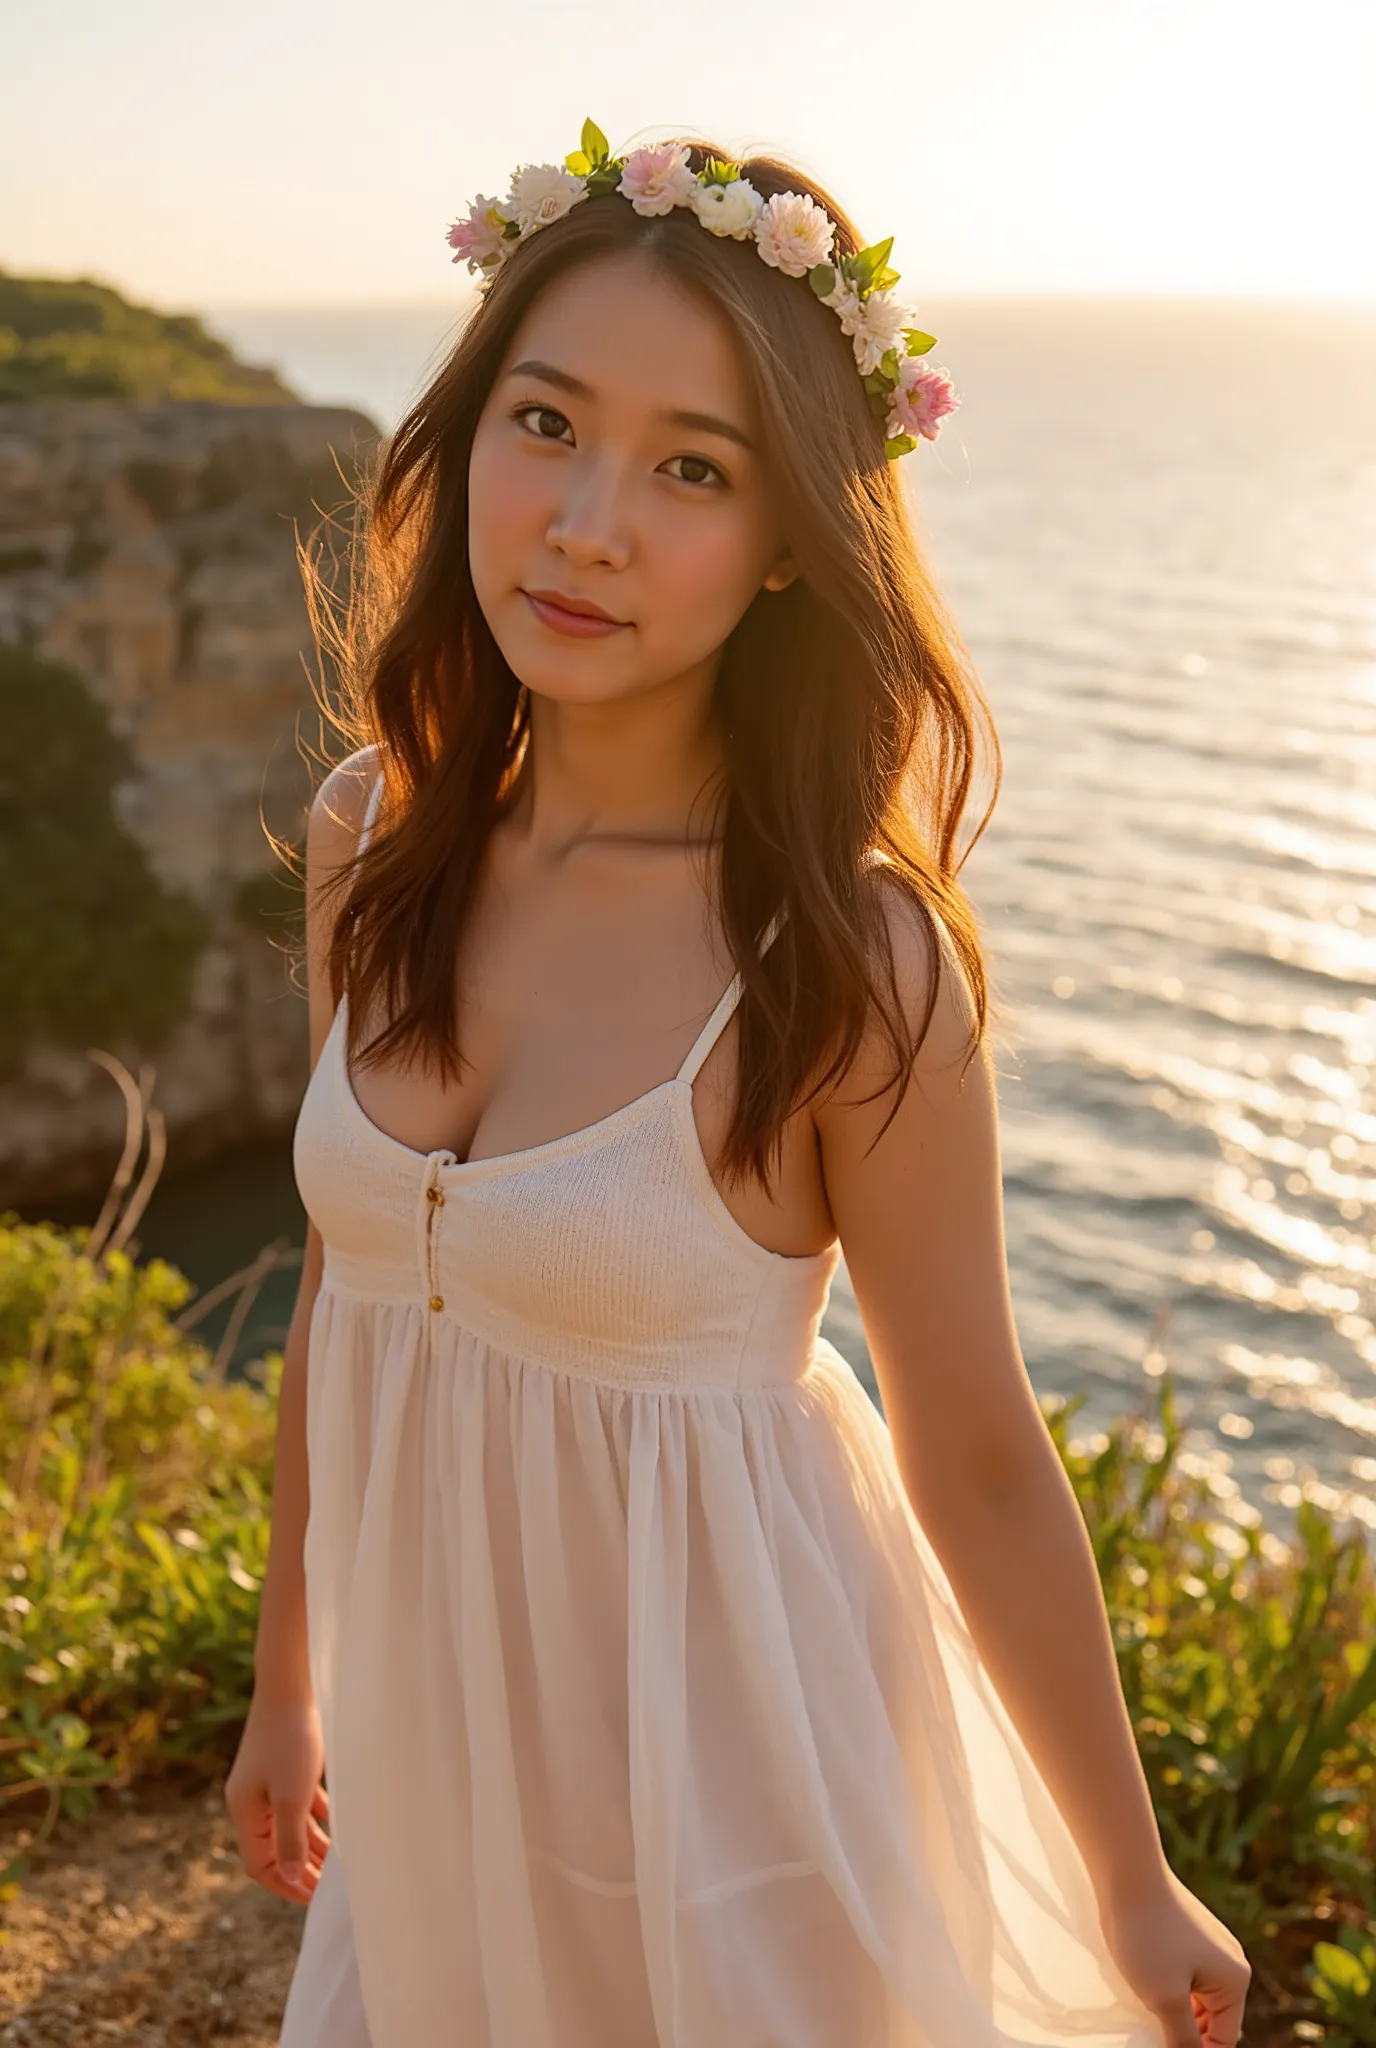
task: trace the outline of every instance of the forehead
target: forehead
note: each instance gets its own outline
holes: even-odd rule
[[[551,283],[528,310],[514,334],[503,363],[504,371],[526,358],[537,358],[588,384],[602,404],[649,411],[690,410],[717,414],[748,428],[753,408],[739,348],[725,315],[644,257],[618,254],[589,261]]]

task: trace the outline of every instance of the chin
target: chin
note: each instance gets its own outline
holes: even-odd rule
[[[605,658],[599,661],[596,641],[580,645],[571,642],[569,650],[543,648],[536,650],[524,646],[501,649],[513,674],[534,695],[560,702],[584,704],[605,703],[635,693],[644,686],[636,677],[609,672]]]

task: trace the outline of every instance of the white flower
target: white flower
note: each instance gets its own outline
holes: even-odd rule
[[[509,193],[502,210],[507,217],[515,221],[523,238],[565,216],[573,206],[587,196],[587,180],[553,164],[521,166],[513,175]]]
[[[863,303],[861,322],[852,329],[854,354],[861,373],[865,376],[878,369],[883,357],[890,349],[898,347],[901,355],[903,330],[911,322],[911,315],[888,292],[873,292]]]
[[[829,258],[834,238],[834,225],[826,213],[808,194],[783,193],[772,196],[764,206],[756,222],[754,231],[760,254],[767,263],[791,276],[800,277]]]
[[[741,240],[749,237],[763,209],[764,202],[754,187],[746,179],[737,179],[728,184],[699,185],[692,202],[699,221],[715,234]]]
[[[690,167],[686,145],[666,144],[634,150],[625,161],[617,189],[622,196],[628,199],[637,213],[645,217],[664,216],[678,206],[693,205],[699,188],[696,176]]]
[[[855,287],[844,275],[838,265],[836,272],[836,282],[831,292],[822,298],[821,303],[836,312],[844,334],[848,337],[854,336],[864,324],[864,302]]]

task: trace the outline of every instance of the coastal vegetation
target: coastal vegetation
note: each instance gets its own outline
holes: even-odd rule
[[[139,1263],[130,1223],[147,1197],[148,1174],[133,1188],[137,1110],[131,1109],[131,1144],[102,1218],[88,1230],[0,1217],[0,1820],[46,1837],[60,1816],[81,1823],[112,1790],[215,1787],[231,1759],[251,1691],[254,1628],[268,1538],[277,1353],[233,1381],[194,1331],[203,1308],[185,1277],[160,1259]],[[1376,2040],[1376,1884],[1372,1864],[1376,1777],[1376,1571],[1362,1535],[1303,1502],[1288,1544],[1192,1457],[1171,1373],[1144,1376],[1141,1406],[1094,1438],[1074,1434],[1079,1401],[1043,1396],[1043,1411],[1084,1513],[1099,1565],[1130,1709],[1172,1867],[1242,1939],[1255,1969],[1245,2041],[1371,2048]],[[25,1862],[0,1836],[0,1887],[23,1885]]]
[[[162,883],[114,809],[113,786],[132,770],[106,711],[75,671],[20,644],[0,643],[0,717],[7,743],[0,765],[0,982],[0,1078],[12,1076],[33,1046],[75,1048],[125,1039],[156,1048],[185,1013],[197,960],[210,934],[209,915],[191,897]]]
[[[66,280],[24,277],[0,269],[0,404],[59,398],[106,398],[137,402],[202,400],[260,405],[298,403],[298,397],[272,369],[245,365],[193,315],[166,314],[132,301],[113,288],[91,279]]]

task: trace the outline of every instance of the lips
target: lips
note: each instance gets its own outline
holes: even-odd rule
[[[554,589],[536,588],[525,593],[530,597],[578,616],[597,618],[611,624],[623,623],[590,600],[567,595]]]
[[[629,623],[618,620],[590,601],[551,590],[524,590],[523,594],[538,620],[549,629],[568,637],[605,637],[626,629]]]

